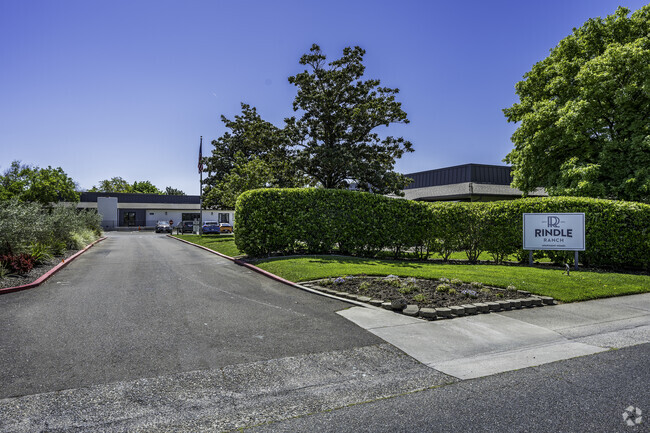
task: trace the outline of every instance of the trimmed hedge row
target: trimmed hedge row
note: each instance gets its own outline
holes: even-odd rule
[[[340,253],[373,256],[383,250],[391,250],[396,257],[408,250],[417,252],[423,259],[434,251],[446,258],[453,252],[464,251],[470,261],[476,261],[482,252],[489,252],[497,263],[516,253],[523,261],[528,255],[522,249],[522,213],[535,213],[584,212],[586,216],[586,236],[587,250],[579,255],[585,265],[648,268],[650,264],[650,205],[636,203],[571,197],[529,198],[510,201],[463,203],[444,202],[426,203],[390,198],[373,194],[343,190],[313,189],[262,189],[245,192],[236,203],[236,244],[240,250],[251,256],[263,256],[275,253],[289,254],[297,252],[324,253],[337,249]],[[559,262],[572,260],[573,253],[548,251],[546,255]]]

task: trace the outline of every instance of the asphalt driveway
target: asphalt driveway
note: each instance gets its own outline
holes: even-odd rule
[[[334,313],[350,305],[304,292],[271,280],[209,253],[161,235],[132,232],[114,233],[79,258],[38,288],[0,296],[0,398],[12,397],[196,370],[211,369],[237,364],[368,346],[381,343],[380,339]]]

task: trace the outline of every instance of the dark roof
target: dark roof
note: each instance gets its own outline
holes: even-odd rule
[[[502,185],[510,185],[512,180],[511,167],[507,166],[502,166],[475,164],[467,164],[456,166],[413,173],[404,175],[407,177],[413,179],[413,182],[404,189],[409,189],[463,183],[469,182],[485,184]]]
[[[152,203],[175,204],[200,204],[200,196],[192,195],[164,195],[152,194],[130,193],[113,193],[91,192],[81,192],[80,202],[96,202],[98,197],[116,197],[120,203]]]

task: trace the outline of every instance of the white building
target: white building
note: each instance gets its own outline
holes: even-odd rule
[[[112,230],[121,227],[134,227],[151,228],[155,226],[158,221],[173,221],[174,225],[181,221],[196,221],[200,219],[200,196],[187,196],[128,193],[115,193],[83,192],[76,208],[85,209],[96,209],[102,217],[102,227],[106,230]],[[234,210],[203,209],[202,216],[202,223],[206,221],[214,221],[234,224]]]

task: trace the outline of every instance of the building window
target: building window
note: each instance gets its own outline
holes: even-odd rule
[[[219,213],[218,216],[218,222],[221,223],[229,223],[229,214],[227,213]]]

